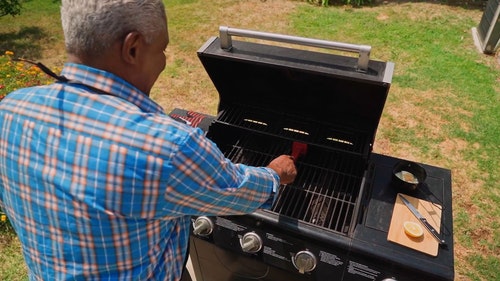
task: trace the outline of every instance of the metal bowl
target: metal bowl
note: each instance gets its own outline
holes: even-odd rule
[[[412,192],[416,190],[419,185],[425,182],[426,178],[426,172],[424,168],[420,165],[414,162],[404,160],[397,163],[393,168],[392,179],[392,183],[395,188],[403,192]]]

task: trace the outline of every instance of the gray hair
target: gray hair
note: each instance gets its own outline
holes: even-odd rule
[[[166,30],[166,19],[165,8],[161,0],[62,0],[61,13],[61,20],[65,38],[66,49],[70,54],[79,55],[92,55],[99,56],[116,41],[124,38],[129,32],[136,31],[140,33],[144,36],[147,43],[151,43],[155,35],[163,30]]]

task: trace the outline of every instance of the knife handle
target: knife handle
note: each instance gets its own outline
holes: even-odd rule
[[[423,224],[433,236],[438,242],[440,244],[445,244],[445,241],[439,237],[439,235],[435,229],[429,223],[426,218],[422,218],[420,219]]]

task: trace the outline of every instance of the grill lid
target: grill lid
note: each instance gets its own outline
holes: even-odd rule
[[[362,46],[268,33],[257,32],[221,27],[220,37],[211,37],[198,51],[198,55],[219,94],[220,99],[218,110],[221,117],[225,111],[254,111],[256,115],[268,120],[250,119],[255,124],[272,122],[274,115],[291,116],[298,120],[308,120],[300,129],[287,124],[278,124],[283,128],[287,127],[298,132],[308,132],[322,126],[335,128],[331,131],[346,132],[353,130],[363,133],[363,154],[370,153],[391,82],[394,67],[393,63],[370,60],[366,57],[366,46]],[[359,58],[246,41],[231,40],[231,35],[253,37],[267,40],[280,41],[297,44],[323,47],[358,52],[355,47],[359,47]],[[330,136],[329,138],[348,144],[354,141],[341,136]]]

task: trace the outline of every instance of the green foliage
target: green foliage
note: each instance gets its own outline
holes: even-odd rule
[[[13,15],[11,16],[19,15],[21,11],[21,1],[19,0],[0,0],[0,17],[8,15]]]
[[[329,4],[329,0],[308,0],[309,3],[315,4],[323,6],[328,6]],[[350,0],[345,0],[348,1]]]
[[[11,227],[7,217],[5,213],[3,212],[1,208],[0,209],[0,233],[9,232],[11,231]]]
[[[22,7],[21,14],[15,17],[8,16],[0,17],[0,55],[2,55],[7,51],[11,51],[15,53],[15,57],[37,60],[41,59],[43,50],[49,48],[56,50],[59,46],[54,46],[55,41],[63,47],[63,37],[59,13],[61,5],[53,0],[40,0],[32,1],[22,0]]]
[[[349,5],[357,7],[360,7],[371,3],[371,0],[336,0],[332,1],[328,0],[308,0],[309,3],[316,4],[321,6],[326,7],[332,4],[342,4]]]
[[[371,0],[346,0],[346,4],[352,5],[357,7],[364,6],[371,3]]]
[[[0,55],[0,100],[4,98],[9,93],[20,88],[52,83],[53,79],[41,71],[38,67],[21,62],[17,62],[10,60],[14,53],[6,50],[5,55]]]
[[[27,2],[31,2],[31,0],[0,0],[0,17],[2,17],[8,15],[14,16],[22,14],[21,13],[21,11],[23,7],[23,3]],[[50,2],[55,3],[59,3],[62,1],[60,0],[53,0]],[[39,1],[35,1],[35,5],[41,4],[39,3]]]

